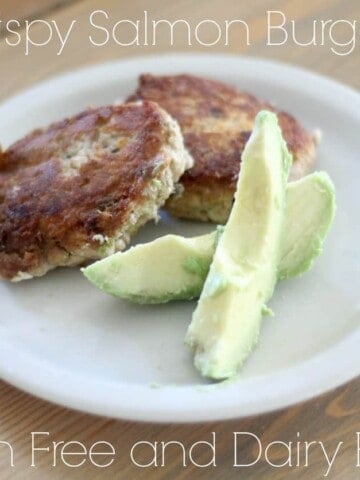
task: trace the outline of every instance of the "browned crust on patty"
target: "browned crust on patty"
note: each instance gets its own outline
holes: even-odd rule
[[[167,76],[155,76],[146,74],[140,76],[139,85],[135,93],[129,97],[128,102],[139,99],[155,101],[179,122],[184,138],[185,144],[194,159],[194,167],[185,172],[181,179],[182,191],[169,199],[166,205],[169,211],[179,217],[222,223],[226,222],[231,206],[240,167],[241,154],[253,127],[256,114],[264,108],[277,113],[283,133],[293,157],[293,165],[290,177],[294,179],[299,178],[309,172],[315,160],[315,140],[292,116],[251,95],[219,82],[187,75]]]
[[[123,249],[130,234],[151,217],[155,216],[159,204],[163,203],[173,189],[173,184],[184,171],[186,162],[181,157],[185,152],[177,124],[156,104],[148,101],[141,104],[128,104],[89,109],[73,117],[53,124],[47,128],[36,130],[0,153],[0,276],[13,280],[19,275],[41,275],[57,265],[70,265],[82,263],[86,260],[100,258],[103,244],[111,241],[110,250]],[[146,208],[145,202],[150,202],[151,212],[137,214],[137,209]]]

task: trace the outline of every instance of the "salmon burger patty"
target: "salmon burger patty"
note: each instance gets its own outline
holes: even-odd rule
[[[89,109],[75,116],[53,124],[47,128],[36,130],[0,153],[0,276],[5,279],[17,281],[42,275],[58,266],[73,266],[104,257],[124,248],[138,228],[149,220],[157,217],[158,210],[174,190],[175,184],[186,169],[191,166],[192,160],[184,147],[182,136],[177,122],[155,103],[147,101]]]
[[[301,126],[294,117],[251,95],[219,82],[189,75],[157,76],[146,74],[140,76],[138,89],[127,100],[150,100],[156,102],[178,121],[184,137],[185,144],[194,160],[194,167],[185,172],[181,179],[181,188],[166,202],[166,207],[173,215],[184,218],[225,224],[231,209],[241,160],[241,154],[253,128],[255,116],[262,108],[277,112],[284,137],[293,156],[293,163],[290,179],[298,179],[310,171],[315,161],[316,138]]]

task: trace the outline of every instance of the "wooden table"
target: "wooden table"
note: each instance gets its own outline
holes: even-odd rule
[[[15,449],[14,468],[9,467],[6,445],[0,443],[0,479],[113,479],[223,479],[321,479],[326,471],[326,462],[319,446],[310,451],[309,466],[274,468],[269,463],[283,463],[285,451],[281,445],[272,448],[268,461],[263,457],[254,466],[246,468],[233,467],[233,431],[251,432],[260,438],[264,447],[272,441],[322,441],[329,452],[333,453],[339,442],[343,442],[328,478],[352,480],[360,477],[360,470],[357,466],[357,442],[356,433],[360,428],[360,380],[355,380],[349,384],[317,399],[282,411],[243,420],[193,425],[158,425],[109,420],[75,412],[55,406],[23,393],[4,383],[0,383],[0,441],[9,441]],[[163,0],[148,2],[144,0],[107,0],[100,3],[96,0],[21,0],[9,2],[0,0],[0,19],[25,19],[43,18],[56,20],[61,27],[65,27],[73,19],[77,19],[77,27],[61,55],[57,56],[54,42],[40,48],[33,47],[27,57],[24,52],[24,39],[16,48],[4,44],[4,29],[0,38],[0,63],[1,67],[0,98],[4,99],[17,91],[53,74],[85,64],[133,55],[172,51],[220,51],[268,57],[300,65],[331,76],[356,88],[360,88],[360,46],[347,56],[338,56],[331,52],[329,44],[315,47],[300,47],[290,42],[285,46],[265,47],[266,11],[270,4],[264,0],[241,1],[231,0],[178,0],[174,2]],[[91,12],[100,8],[106,10],[113,20],[123,18],[135,19],[141,17],[145,8],[155,18],[175,19],[183,18],[196,24],[205,18],[216,20],[220,23],[227,19],[241,18],[247,21],[252,33],[250,46],[231,37],[229,47],[217,45],[210,48],[197,45],[187,47],[185,36],[177,36],[174,47],[170,47],[164,35],[155,46],[138,46],[120,48],[113,44],[99,48],[92,47],[87,38],[88,17]],[[100,469],[87,462],[80,468],[70,468],[61,463],[52,469],[48,455],[39,455],[36,468],[31,468],[30,435],[32,431],[50,432],[49,441],[62,441],[78,440],[89,447],[96,441],[108,441],[117,449],[116,461],[108,468]],[[188,449],[197,440],[209,440],[212,432],[216,433],[216,467],[201,468],[182,465],[182,459],[175,448],[166,459],[165,467],[138,468],[134,465],[129,456],[130,447],[139,440],[162,441],[178,440]],[[283,11],[289,20],[296,19],[299,38],[306,40],[313,19],[339,19],[360,20],[360,3],[356,0],[279,0],[272,8]],[[250,461],[258,456],[253,441],[241,443],[243,455]],[[43,26],[39,25],[31,30],[34,41],[40,41]],[[210,42],[212,31],[204,29],[203,40]],[[24,35],[24,22],[18,33]],[[198,460],[206,463],[205,451],[204,457]]]

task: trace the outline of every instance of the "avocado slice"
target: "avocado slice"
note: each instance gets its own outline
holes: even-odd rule
[[[195,365],[202,375],[215,379],[224,379],[234,376],[252,350],[258,338],[262,314],[264,307],[272,295],[276,284],[285,209],[286,185],[292,160],[281,134],[276,115],[263,110],[256,116],[254,129],[243,153],[242,164],[233,206],[229,219],[220,238],[196,309],[186,335],[186,341],[195,351]]]
[[[217,233],[214,233],[186,239],[180,236],[168,235],[160,237],[155,241],[133,247],[124,252],[118,252],[87,267],[82,270],[85,276],[93,283],[105,292],[140,304],[165,303],[171,300],[197,298],[202,289],[214,252]],[[202,248],[198,249],[200,243]],[[180,269],[182,275],[178,274]]]
[[[286,202],[284,225],[281,243],[281,257],[278,270],[278,281],[300,275],[309,270],[318,256],[322,253],[324,242],[333,220],[336,209],[336,195],[334,185],[326,172],[315,172],[299,180],[288,184]]]
[[[89,266],[83,270],[84,275],[99,288],[110,294],[138,303],[163,303],[173,300],[190,300],[200,296],[215,250],[220,235],[224,228],[220,225],[217,230],[208,234],[191,238],[174,235],[167,235],[145,244],[140,244],[125,251],[116,253]],[[310,269],[315,259],[322,251],[322,247],[333,218],[335,210],[335,190],[332,182],[326,172],[316,172],[296,181],[287,184],[285,215],[278,270],[278,280],[298,276]]]

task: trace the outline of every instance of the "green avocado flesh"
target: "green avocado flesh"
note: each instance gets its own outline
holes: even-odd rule
[[[315,172],[299,180],[288,184],[286,202],[284,224],[281,243],[281,256],[278,271],[278,279],[280,280],[297,276],[309,270],[318,256],[322,253],[324,242],[333,220],[336,209],[336,197],[334,185],[326,172]]]
[[[138,303],[163,303],[173,300],[190,300],[200,296],[215,250],[218,239],[224,227],[218,227],[218,230],[206,235],[190,238],[174,235],[166,235],[146,244],[140,244],[124,252],[117,253],[95,263],[82,270],[87,278],[98,287],[108,293]],[[324,172],[316,172],[297,181],[288,183],[286,193],[286,202],[284,224],[280,252],[280,260],[278,268],[278,280],[297,276],[310,269],[315,259],[320,253],[335,212],[335,194],[334,187],[328,175]]]
[[[232,210],[226,225],[209,234],[191,238],[174,235],[166,235],[146,244],[141,244],[103,259],[82,270],[87,279],[107,293],[138,303],[148,304],[200,298],[184,341],[195,351],[195,365],[202,375],[217,380],[234,377],[257,343],[262,316],[273,315],[267,304],[273,293],[277,281],[297,276],[310,269],[315,259],[322,251],[323,244],[333,219],[336,207],[335,189],[328,175],[323,172],[316,172],[295,182],[286,183],[292,160],[281,134],[276,115],[263,110],[256,118],[254,130],[242,155],[242,165]]]
[[[232,210],[228,221],[220,238],[199,300],[186,335],[186,343],[192,347],[195,353],[195,365],[202,375],[215,379],[224,379],[234,376],[252,350],[257,341],[264,307],[272,295],[276,284],[286,200],[286,185],[291,162],[291,158],[281,134],[276,115],[262,110],[256,117],[254,130],[243,152],[242,163]]]
[[[172,235],[163,236],[152,242],[136,246],[124,252],[118,252],[83,269],[84,275],[94,284],[106,292],[137,303],[164,303],[171,300],[184,299],[190,299],[198,297],[204,283],[214,252],[216,240],[216,232],[209,235],[186,239],[180,236]]]

